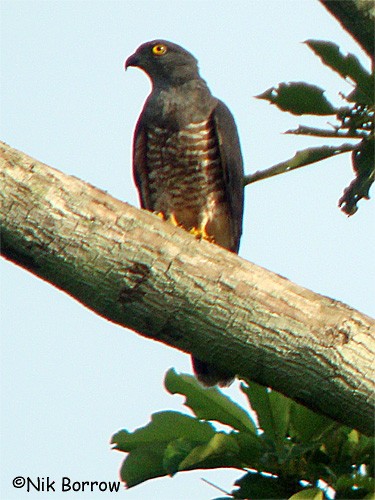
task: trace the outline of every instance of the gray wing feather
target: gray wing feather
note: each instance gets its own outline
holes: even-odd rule
[[[138,190],[141,208],[152,211],[153,207],[151,206],[149,190],[149,184],[146,152],[147,142],[147,135],[143,123],[142,114],[137,123],[134,134],[133,145],[133,177]]]
[[[213,112],[212,115],[217,134],[220,154],[224,177],[225,193],[231,217],[230,224],[233,237],[235,244],[231,250],[237,253],[239,248],[242,231],[243,208],[244,202],[244,190],[243,181],[244,177],[243,162],[237,129],[233,116],[227,107],[222,101],[218,100],[218,103]]]

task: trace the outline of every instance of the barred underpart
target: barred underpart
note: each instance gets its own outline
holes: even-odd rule
[[[155,211],[164,213],[168,217],[173,213],[178,222],[187,229],[194,227],[201,227],[202,223],[213,217],[215,210],[224,200],[225,195],[222,168],[216,134],[210,119],[199,123],[192,123],[182,130],[170,132],[166,129],[155,127],[149,129],[147,133],[147,159],[150,199],[151,205]]]

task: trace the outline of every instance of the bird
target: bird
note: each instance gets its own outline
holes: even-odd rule
[[[188,231],[197,237],[214,243],[232,252],[238,253],[242,229],[244,194],[243,177],[243,162],[237,128],[231,112],[223,102],[212,95],[204,79],[200,76],[197,59],[189,52],[180,46],[167,40],[158,39],[144,43],[125,61],[125,68],[137,67],[144,71],[151,80],[152,87],[135,127],[133,143],[133,176],[139,195],[141,207],[157,214],[165,220]],[[236,375],[223,370],[214,364],[192,356],[192,362],[194,374],[204,386],[228,386]]]

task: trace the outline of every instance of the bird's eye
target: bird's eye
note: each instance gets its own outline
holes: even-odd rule
[[[164,55],[167,51],[167,46],[163,44],[157,44],[152,47],[152,53],[155,55],[160,56]]]

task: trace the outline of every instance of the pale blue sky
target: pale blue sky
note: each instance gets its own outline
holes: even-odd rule
[[[338,91],[348,92],[350,87],[326,67],[301,42],[310,38],[334,40],[345,51],[354,51],[367,64],[359,48],[316,0],[166,1],[1,0],[1,140],[66,173],[73,174],[123,200],[139,205],[130,170],[132,131],[150,86],[146,76],[138,69],[123,70],[124,61],[142,42],[159,37],[179,43],[195,54],[200,63],[201,72],[214,94],[224,100],[233,112],[238,125],[247,172],[265,168],[293,155],[295,151],[322,141],[280,134],[303,121],[252,97],[280,81],[310,81],[328,89],[328,97],[339,104]],[[1,261],[1,356],[2,373],[1,499],[26,499],[26,493],[10,486],[14,476],[50,477],[58,481],[64,475],[76,480],[116,480],[123,455],[109,450],[110,435],[122,428],[133,429],[148,423],[151,412],[172,408],[183,411],[181,398],[167,395],[162,384],[165,371],[170,367],[191,372],[189,356],[106,322],[55,288],[8,262]],[[349,219],[337,209],[337,201],[352,178],[349,158],[343,156],[246,187],[246,210],[240,255],[315,291],[343,301],[365,313],[374,315],[374,201],[360,203],[360,211]],[[221,494],[200,480],[201,476],[230,491],[239,471],[192,472],[152,481],[118,494],[129,500],[152,498],[167,500],[206,500]],[[242,402],[236,383],[227,392]],[[76,499],[77,495],[55,493],[53,498]],[[48,498],[48,494],[27,494],[27,498]],[[325,123],[325,118],[302,123]],[[103,492],[89,498],[107,497]]]

